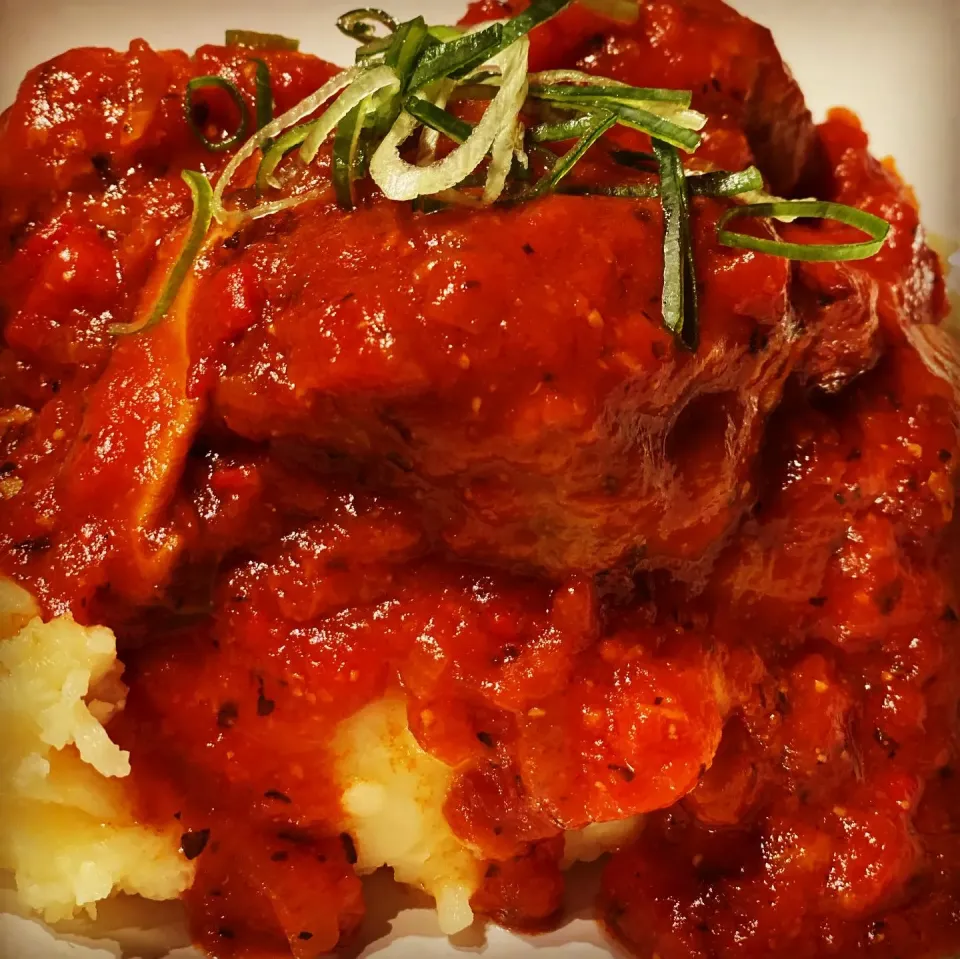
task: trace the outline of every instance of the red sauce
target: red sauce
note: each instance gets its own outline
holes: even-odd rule
[[[878,257],[856,264],[796,264],[715,244],[718,200],[693,203],[703,342],[695,355],[678,348],[660,326],[661,216],[657,202],[557,195],[504,210],[423,215],[368,192],[350,215],[323,199],[221,237],[199,268],[188,306],[145,335],[114,340],[106,326],[131,320],[161,282],[189,207],[180,169],[218,170],[224,155],[205,152],[181,117],[187,78],[218,71],[254,95],[245,53],[209,46],[194,54],[77,49],[31,71],[1,125],[0,571],[30,587],[47,610],[116,630],[131,696],[110,733],[133,752],[134,786],[145,822],[181,822],[183,850],[198,866],[188,903],[196,939],[215,956],[317,956],[351,937],[365,909],[330,767],[334,725],[390,690],[403,689],[417,741],[457,771],[444,811],[453,831],[487,860],[474,909],[514,928],[537,929],[556,921],[563,897],[562,830],[647,813],[643,836],[606,865],[597,917],[643,959],[864,956],[880,959],[944,959],[960,950],[960,798],[954,491],[959,453],[957,396],[930,356],[946,308],[939,262],[926,245],[910,190],[872,157],[855,117],[838,111],[816,129],[768,34],[716,0],[645,4],[638,25],[623,28],[574,7],[533,35],[533,67],[576,66],[639,84],[690,88],[711,119],[695,163],[760,164],[773,190],[858,204],[892,221],[891,239]],[[318,87],[335,68],[304,54],[265,52],[279,113]],[[236,124],[231,102],[212,93],[202,103],[210,136]],[[782,233],[813,241],[848,240],[845,227],[790,225]],[[617,177],[603,145],[576,172],[579,177]],[[485,1],[470,9],[473,20],[505,15],[506,6]],[[303,176],[325,182],[328,160]],[[642,136],[611,139],[643,149]]]

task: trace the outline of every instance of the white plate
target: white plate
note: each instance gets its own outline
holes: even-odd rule
[[[738,9],[771,27],[813,110],[821,116],[830,105],[848,105],[862,116],[878,155],[894,154],[905,177],[916,187],[929,229],[960,238],[960,191],[956,182],[960,148],[960,2],[950,0],[734,0]],[[0,35],[4,38],[0,69],[0,103],[9,103],[25,70],[73,45],[123,46],[139,35],[155,46],[189,48],[221,38],[226,27],[257,29],[301,37],[303,48],[339,62],[349,61],[353,45],[331,29],[333,17],[355,3],[325,0],[0,0]],[[428,959],[480,953],[492,959],[519,959],[524,956],[600,959],[614,955],[592,921],[576,918],[554,933],[525,940],[492,927],[459,937],[454,946],[439,935],[431,911],[405,908],[396,913],[397,901],[378,884],[369,927],[385,934],[352,959]],[[41,924],[0,915],[0,956],[21,959],[117,959],[121,952],[108,941],[92,952],[50,936]],[[380,0],[380,4],[401,17],[419,13],[436,22],[453,22],[464,8],[458,0]],[[130,955],[152,956],[183,939],[175,923],[154,939],[125,931],[122,916],[111,921],[109,934],[132,945]],[[176,950],[175,959],[195,959],[193,950]],[[588,914],[587,902],[573,903],[572,913]]]

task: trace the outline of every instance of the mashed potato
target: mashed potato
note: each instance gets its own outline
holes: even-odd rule
[[[337,755],[336,771],[343,793],[343,805],[347,818],[342,827],[354,837],[358,856],[357,871],[369,873],[382,866],[391,866],[397,881],[420,887],[435,899],[440,929],[449,936],[469,926],[474,918],[469,902],[481,879],[482,865],[472,850],[456,838],[444,817],[443,806],[454,770],[423,751],[407,727],[406,706],[403,698],[393,697],[371,704],[340,725],[334,744]],[[594,824],[565,834],[565,867],[577,861],[592,861],[634,839],[642,826],[642,816],[622,821]]]
[[[449,935],[468,927],[474,919],[469,900],[481,878],[481,865],[471,851],[457,840],[442,813],[453,770],[421,749],[407,727],[406,706],[402,698],[394,697],[371,704],[340,725],[334,743],[337,756],[336,774],[343,790],[343,805],[347,818],[342,827],[354,837],[358,857],[357,868],[362,874],[389,865],[398,881],[422,888],[435,899],[441,931]]]
[[[177,897],[192,881],[192,866],[178,853],[178,835],[145,828],[133,820],[121,781],[130,771],[129,757],[111,741],[103,725],[123,705],[125,693],[112,632],[102,627],[85,628],[66,616],[43,624],[28,594],[8,583],[0,583],[0,727],[5,735],[0,753],[0,869],[12,871],[21,903],[52,921],[69,918],[82,909],[95,916],[96,904],[118,890],[160,900]]]
[[[12,871],[21,903],[53,923],[84,911],[95,917],[97,903],[120,891],[158,900],[175,898],[191,884],[194,869],[179,852],[177,831],[159,832],[134,822],[122,783],[130,771],[130,756],[110,740],[105,724],[125,703],[126,691],[112,631],[103,627],[82,627],[67,615],[43,624],[28,593],[8,582],[0,581],[0,722],[5,738],[0,755],[0,869]],[[482,864],[473,851],[455,837],[442,812],[454,770],[422,750],[407,727],[404,698],[392,696],[371,704],[341,724],[335,732],[336,773],[343,793],[344,829],[354,837],[361,875],[390,866],[397,881],[420,888],[435,898],[440,928],[446,934],[456,933],[473,923],[470,900],[482,877]],[[600,824],[566,835],[566,862],[593,859],[631,839],[639,830],[639,818],[620,823]]]

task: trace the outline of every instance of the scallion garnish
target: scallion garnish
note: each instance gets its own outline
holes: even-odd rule
[[[246,104],[241,93],[235,84],[223,77],[214,75],[191,78],[187,83],[184,101],[184,116],[191,130],[207,149],[214,152],[222,152],[232,149],[240,144],[246,136],[249,128],[249,116]],[[240,116],[238,127],[232,135],[222,140],[211,140],[197,123],[194,117],[194,91],[211,88],[220,89],[227,93],[238,109]]]
[[[762,187],[762,176],[757,168],[751,167],[746,170],[737,172],[723,171],[715,171],[705,174],[697,174],[685,173],[689,196],[724,197],[736,196],[756,190],[758,182]],[[629,198],[648,198],[661,196],[659,182],[649,184],[628,184],[606,185],[579,184],[560,188],[560,192],[576,195],[590,195]],[[655,162],[657,157],[649,155]]]
[[[303,139],[300,154],[302,160],[306,165],[312,162],[325,139],[336,126],[354,107],[367,98],[386,89],[396,91],[400,85],[396,72],[391,67],[384,65],[364,73],[342,93],[331,107],[319,118],[306,125],[306,135]]]
[[[654,140],[653,148],[658,160],[660,173],[660,196],[664,218],[664,267],[662,301],[663,323],[686,348],[695,350],[698,340],[698,298],[692,250],[687,183],[678,151],[673,145]]]
[[[164,279],[160,292],[149,311],[140,319],[129,324],[113,324],[107,329],[111,334],[120,335],[140,333],[158,324],[166,315],[173,304],[203,245],[212,219],[212,188],[206,176],[200,172],[185,170],[180,175],[191,191],[193,209],[186,237],[176,260]]]
[[[559,158],[548,173],[543,176],[533,187],[532,195],[539,196],[555,188],[594,143],[616,123],[616,118],[612,113],[604,112],[596,114],[591,117],[592,125],[570,150]]]
[[[541,124],[532,128],[529,133],[531,141],[535,143],[557,142],[577,138],[589,132],[595,125],[595,117],[591,114],[586,114],[578,117],[551,124]]]
[[[348,12],[340,16],[336,22],[337,28],[344,34],[352,39],[365,43],[369,42],[377,38],[377,25],[383,26],[391,33],[395,32],[398,26],[397,21],[389,14],[382,10],[375,8],[360,8]]]
[[[660,88],[641,88],[619,84],[613,85],[585,84],[581,85],[565,84],[530,84],[529,95],[535,99],[561,102],[575,101],[593,104],[603,102],[630,103],[669,102],[685,108],[690,106],[692,98],[690,91],[673,90]]]
[[[391,39],[391,44],[385,52],[382,61],[383,68],[391,70],[396,80],[389,96],[380,97],[376,106],[373,133],[375,138],[382,138],[397,119],[401,111],[402,96],[407,89],[422,52],[430,38],[428,28],[422,16],[398,25]]]
[[[426,126],[443,134],[456,143],[461,144],[467,140],[473,131],[473,126],[469,123],[452,115],[447,111],[417,96],[411,96],[404,102],[404,110]]]
[[[300,43],[298,39],[290,38],[277,34],[235,29],[227,29],[225,39],[225,45],[229,47],[242,47],[253,50],[273,50],[298,51]]]
[[[647,134],[652,137],[690,152],[696,151],[701,139],[696,131],[683,127],[648,110],[623,104],[611,103],[607,107],[614,112],[619,123]]]
[[[390,68],[383,66],[360,74],[355,83],[342,85],[347,87],[335,102],[320,118],[291,127],[270,144],[263,156],[257,172],[256,181],[258,191],[261,195],[271,186],[279,186],[273,175],[285,155],[298,146],[302,146],[304,162],[311,162],[321,143],[356,106],[382,89],[397,87],[396,75]]]
[[[883,246],[891,227],[887,221],[870,213],[839,203],[815,200],[782,200],[774,202],[751,204],[733,207],[722,215],[718,224],[718,241],[724,245],[751,250],[800,261],[846,261],[863,259],[875,255]],[[869,236],[870,240],[841,244],[806,244],[767,239],[726,230],[725,226],[730,220],[738,217],[762,218],[769,217],[812,218],[833,220],[858,229]]]
[[[503,48],[509,46],[538,26],[555,16],[572,3],[572,0],[533,0],[527,9],[515,16],[504,25],[504,31],[502,40]]]
[[[484,63],[502,47],[504,27],[500,24],[493,24],[487,28],[429,48],[425,50],[409,83],[409,90],[418,91],[436,79],[464,76]]]
[[[311,124],[303,123],[286,131],[274,140],[263,143],[264,153],[256,175],[256,186],[258,194],[262,195],[272,186],[278,186],[277,182],[273,178],[273,174],[277,167],[286,155],[292,150],[303,143],[310,131]]]
[[[445,43],[464,35],[464,31],[462,28],[448,25],[433,25],[429,27],[429,33],[431,37],[441,42]]]
[[[418,121],[408,113],[402,113],[383,139],[371,158],[370,174],[385,196],[398,201],[413,200],[420,196],[438,194],[454,187],[477,168],[489,151],[492,155],[483,197],[483,203],[490,204],[499,197],[512,164],[519,124],[518,117],[525,101],[529,42],[526,37],[522,37],[497,55],[490,62],[501,70],[500,88],[467,140],[447,155],[426,167],[408,163],[400,154],[400,149],[418,126]]]
[[[250,62],[255,65],[255,116],[256,130],[258,131],[268,124],[273,118],[273,95],[270,77],[269,69],[264,61],[258,58],[252,58]]]
[[[389,50],[392,43],[392,34],[388,36],[377,38],[365,44],[357,49],[355,59],[356,63],[369,67],[376,65],[382,64],[387,50]]]
[[[763,185],[762,173],[752,165],[745,170],[736,172],[724,171],[714,171],[698,175],[687,174],[687,185],[691,195],[718,197],[730,197],[762,189]]]
[[[320,189],[269,200],[267,192],[282,185],[274,174],[286,155],[299,145],[301,163],[310,165],[332,132],[332,184],[341,207],[353,208],[355,182],[367,174],[390,201],[414,201],[416,209],[433,210],[445,205],[487,206],[499,200],[526,200],[551,192],[639,199],[660,198],[664,215],[663,322],[686,348],[694,349],[698,340],[697,291],[692,249],[690,196],[739,197],[745,202],[722,214],[717,233],[722,244],[806,260],[856,259],[872,255],[881,248],[890,227],[879,217],[838,204],[815,201],[782,201],[764,195],[762,175],[754,166],[742,171],[685,171],[678,150],[696,151],[706,116],[691,109],[691,91],[636,86],[574,70],[528,71],[529,31],[567,7],[573,0],[533,0],[525,10],[507,21],[465,28],[428,25],[421,16],[400,24],[375,7],[351,11],[338,20],[340,30],[359,42],[357,65],[337,75],[280,117],[272,120],[272,98],[266,64],[256,62],[256,132],[227,163],[206,206],[220,222],[233,223],[268,215],[318,198]],[[228,150],[241,138],[250,118],[239,90],[223,77],[201,77],[189,82],[185,106],[193,130],[210,149]],[[643,132],[653,140],[654,154],[616,148],[607,155],[617,163],[650,176],[644,182],[616,184],[568,183],[564,179],[588,151],[615,123]],[[790,219],[813,217],[833,219],[865,231],[868,241],[839,244],[788,243],[727,230],[726,223],[738,216]],[[207,85],[225,89],[241,112],[241,130],[223,141],[211,141],[194,124],[192,94]],[[223,196],[241,167],[259,148],[262,154],[255,181],[259,202],[250,208],[226,209]],[[293,48],[294,40],[232,30],[227,42],[246,46]],[[445,110],[447,104],[466,99],[488,101],[479,120],[470,124]],[[532,188],[528,155],[539,157],[538,169],[547,169]],[[594,0],[606,9],[627,10],[632,0]],[[422,127],[414,163],[404,144]],[[542,144],[575,141],[561,157]],[[454,147],[438,157],[439,136],[452,140]],[[200,187],[194,185],[195,212],[201,208]],[[540,116],[527,131],[528,111]],[[464,189],[482,187],[481,197]]]
[[[562,184],[557,187],[557,192],[578,196],[601,196],[630,199],[651,198],[660,197],[659,184],[630,184],[610,185]]]
[[[354,184],[360,177],[360,141],[365,121],[370,111],[372,97],[368,97],[355,106],[337,125],[333,143],[331,175],[337,201],[344,209],[353,209],[355,204],[355,195]]]
[[[385,64],[394,70],[400,80],[400,93],[405,92],[409,85],[429,32],[423,17],[419,17],[399,25],[393,37],[393,42],[386,55]]]

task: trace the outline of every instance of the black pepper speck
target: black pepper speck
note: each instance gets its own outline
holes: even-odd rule
[[[233,702],[226,702],[219,709],[217,715],[217,724],[220,728],[227,729],[232,728],[235,724],[238,718],[239,712],[237,704]]]
[[[343,847],[347,863],[354,866],[358,862],[358,857],[355,845],[353,840],[349,833],[344,832],[340,834],[340,840]]]
[[[180,840],[180,847],[184,857],[188,860],[196,859],[206,848],[210,835],[210,829],[202,829],[197,831],[189,831],[182,834]]]

